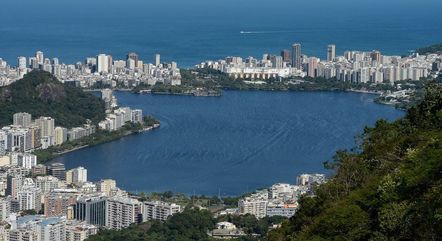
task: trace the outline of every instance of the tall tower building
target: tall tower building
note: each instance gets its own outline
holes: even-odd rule
[[[60,127],[56,127],[54,130],[54,144],[56,145],[60,145],[67,141],[67,134],[68,130],[66,128]]]
[[[299,69],[302,69],[302,63],[301,56],[302,54],[301,49],[301,45],[300,43],[296,43],[292,45],[292,67]]]
[[[372,58],[372,61],[377,61],[379,64],[381,61],[382,56],[380,51],[375,50],[370,53],[370,57]]]
[[[78,198],[78,199],[74,208],[74,216],[76,220],[83,221],[87,223],[87,224],[91,224],[101,226],[105,226],[106,222],[106,197],[101,195],[93,195],[89,196],[85,196]]]
[[[35,57],[37,61],[37,63],[42,65],[43,63],[44,65],[44,53],[41,51],[37,51]]]
[[[49,117],[41,117],[36,120],[36,124],[40,127],[41,131],[41,136],[44,137],[53,137],[54,135],[55,125],[55,121],[53,118]]]
[[[327,61],[331,62],[332,60],[333,62],[336,57],[336,46],[332,44],[330,45],[328,45],[327,50]]]
[[[87,169],[86,169],[83,167],[78,167],[72,170],[72,179],[73,183],[74,183],[78,184],[87,182]]]
[[[285,49],[281,51],[281,57],[282,57],[284,62],[291,62],[290,54],[290,50]]]
[[[104,54],[101,54],[97,56],[97,72],[100,73],[108,73],[109,71],[109,60],[108,56]]]
[[[15,113],[13,116],[13,125],[18,125],[23,127],[26,128],[30,126],[32,118],[31,114],[23,112],[19,113]]]
[[[316,72],[318,67],[319,59],[315,57],[310,57],[308,63],[308,76],[313,78],[316,77]]]
[[[18,68],[21,69],[26,69],[27,67],[27,62],[26,57],[21,56],[19,57],[18,58]]]
[[[283,67],[283,57],[279,56],[273,56],[271,57],[272,67],[275,68],[279,69]]]
[[[157,66],[158,67],[161,63],[161,59],[160,54],[156,54],[155,57],[155,66]]]
[[[141,67],[139,66],[138,65],[139,58],[138,54],[134,53],[135,52],[130,52],[129,54],[128,52],[127,59],[125,60],[130,60],[131,58],[134,62],[135,63],[135,67]]]

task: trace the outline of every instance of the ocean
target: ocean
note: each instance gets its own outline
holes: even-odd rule
[[[177,61],[180,67],[191,67],[205,60],[217,60],[230,55],[246,57],[251,56],[259,58],[265,53],[278,54],[282,49],[289,48],[293,42],[301,42],[303,53],[325,58],[327,44],[336,44],[338,54],[342,54],[346,50],[369,50],[378,49],[385,54],[402,55],[417,48],[442,41],[442,16],[441,12],[442,0],[373,0],[369,1],[355,0],[315,0],[311,1],[285,0],[264,1],[260,0],[186,0],[153,1],[149,0],[81,0],[71,1],[49,0],[2,0],[0,7],[0,57],[15,65],[19,56],[33,56],[38,49],[44,51],[47,57],[59,57],[62,62],[69,63],[83,61],[85,57],[105,53],[113,55],[115,59],[124,59],[129,51],[136,51],[145,62],[153,62],[154,53],[161,53],[163,61]]]

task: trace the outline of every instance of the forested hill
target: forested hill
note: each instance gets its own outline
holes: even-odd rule
[[[442,86],[433,84],[427,87],[427,93],[423,102],[409,110],[406,117],[393,123],[389,123],[382,120],[378,121],[374,128],[367,128],[362,138],[359,153],[339,152],[333,162],[327,164],[336,170],[336,176],[329,182],[318,189],[316,197],[304,197],[301,201],[301,208],[293,218],[283,224],[282,228],[270,232],[267,237],[268,241],[300,240],[442,240]]]
[[[86,119],[89,119],[96,123],[105,118],[105,110],[104,103],[98,98],[90,93],[84,92],[79,88],[62,84],[54,76],[47,72],[41,71],[33,71],[24,76],[24,78],[15,82],[8,86],[0,88],[0,126],[12,124],[12,117],[14,113],[21,112],[28,112],[35,118],[42,116],[47,116],[55,118],[56,125],[67,127],[79,126],[85,123]]]
[[[438,43],[440,44],[435,44],[427,47],[421,48],[416,50],[417,53],[422,54],[429,54],[433,53],[442,52],[442,43]]]

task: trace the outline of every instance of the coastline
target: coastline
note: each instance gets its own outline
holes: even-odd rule
[[[42,164],[47,165],[54,163],[54,159],[63,155],[87,148],[96,146],[114,141],[118,140],[124,137],[136,134],[152,131],[159,128],[162,124],[155,124],[152,126],[148,126],[141,128],[143,129],[126,131],[125,132],[110,139],[104,141],[100,141],[96,143],[84,145],[76,146],[70,149],[64,150],[60,152],[52,152],[50,153],[50,157],[46,158],[46,160],[38,161]],[[38,151],[42,151],[40,150],[39,150],[35,153],[38,157],[39,155]]]

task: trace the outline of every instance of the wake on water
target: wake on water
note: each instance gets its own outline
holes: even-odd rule
[[[295,32],[293,31],[240,31],[240,34],[266,34],[281,33],[286,33]]]

